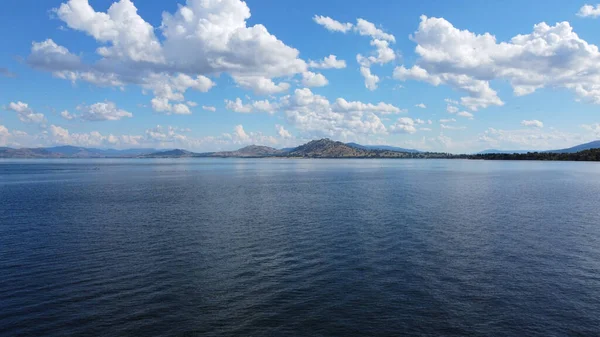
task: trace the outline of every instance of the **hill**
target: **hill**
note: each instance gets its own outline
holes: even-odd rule
[[[548,151],[546,152],[559,153],[574,153],[586,150],[600,148],[600,139],[599,141],[595,141],[583,144],[578,145],[573,147],[557,150]]]
[[[329,139],[320,139],[311,141],[292,150],[285,155],[292,157],[330,158],[353,157],[364,157],[368,155],[369,151],[352,147],[344,143],[337,141],[333,141]]]
[[[212,153],[210,156],[215,157],[267,157],[283,155],[286,151],[264,146],[251,145],[242,148],[235,151],[225,151]]]
[[[354,148],[366,150],[373,150],[390,151],[401,152],[414,153],[421,152],[421,151],[414,149],[409,149],[392,146],[386,145],[363,145],[356,143],[351,142],[345,144]]]
[[[139,157],[144,158],[177,158],[194,157],[199,155],[199,154],[184,150],[180,149],[176,149],[172,150],[155,152],[152,153],[139,156]]]

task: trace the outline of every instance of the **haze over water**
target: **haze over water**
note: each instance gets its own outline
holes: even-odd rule
[[[296,335],[317,336],[387,335],[444,336],[591,336],[600,334],[600,163],[496,162],[452,160],[324,160],[214,159],[118,160],[0,160],[0,336],[136,335],[151,336],[193,335],[222,336]]]

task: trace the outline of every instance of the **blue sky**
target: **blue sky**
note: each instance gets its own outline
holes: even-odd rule
[[[3,52],[0,57],[0,146],[46,146],[62,144],[118,148],[145,147],[170,148],[178,147],[199,151],[231,149],[254,143],[284,148],[322,137],[371,144],[387,144],[433,151],[471,152],[489,148],[510,149],[548,149],[561,148],[600,138],[600,61],[599,42],[600,6],[592,3],[556,1],[352,1],[261,1],[213,0],[148,1],[64,0],[60,1],[4,0],[0,28],[5,32]]]

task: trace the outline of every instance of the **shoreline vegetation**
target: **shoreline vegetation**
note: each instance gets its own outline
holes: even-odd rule
[[[61,146],[49,148],[25,148],[17,149],[5,147],[0,147],[0,158],[288,158],[292,159],[309,158],[336,159],[461,159],[480,160],[525,160],[548,161],[600,161],[600,142],[594,142],[580,145],[570,149],[543,152],[511,153],[490,152],[475,154],[454,154],[438,152],[425,152],[388,146],[365,146],[354,143],[344,143],[327,139],[321,139],[312,141],[294,148],[280,149],[264,146],[250,145],[234,151],[196,153],[180,149],[166,150],[147,149],[107,150],[70,146]]]

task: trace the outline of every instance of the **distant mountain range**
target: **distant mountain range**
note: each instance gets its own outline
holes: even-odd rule
[[[536,150],[504,150],[490,149],[479,152],[476,154],[517,154],[536,153],[534,152],[543,153],[575,153],[587,150],[593,149],[600,148],[600,141],[594,141],[588,143],[582,144],[572,147],[563,149],[542,151]]]
[[[408,149],[384,145],[362,145],[355,143],[345,143],[328,139],[321,139],[312,141],[294,148],[280,149],[264,146],[252,145],[233,151],[228,151],[197,153],[181,149],[159,150],[150,148],[138,149],[127,149],[123,150],[90,148],[71,146],[60,146],[45,148],[22,148],[18,149],[6,147],[0,147],[0,158],[189,158],[193,157],[246,158],[281,157],[294,158],[457,158],[480,159],[496,158],[505,159],[514,154],[519,155],[530,153],[571,154],[587,150],[600,148],[600,141],[591,142],[565,149],[548,151],[521,151],[487,150],[474,155],[455,155],[444,153],[423,152],[413,149]],[[564,156],[545,156],[549,158],[569,158]],[[535,156],[521,156],[525,158],[538,158]]]
[[[127,149],[123,150],[109,149],[101,149],[70,146],[56,146],[58,147],[38,148],[21,148],[17,149],[13,148],[5,147],[0,148],[0,158],[82,158],[133,157],[159,151],[155,149]]]
[[[409,149],[397,147],[386,145],[363,145],[350,142],[352,143],[346,143],[348,146],[360,149],[377,150],[383,150],[401,152],[414,153],[423,152],[418,150],[413,149]]]

